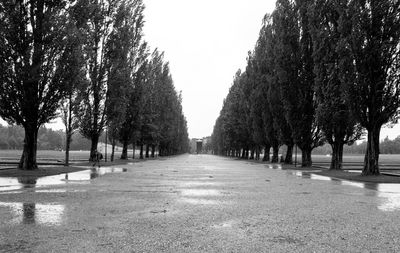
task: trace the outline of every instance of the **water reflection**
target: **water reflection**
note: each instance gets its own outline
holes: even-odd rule
[[[351,181],[332,178],[315,174],[309,172],[295,171],[288,171],[288,174],[310,179],[317,180],[331,181],[343,185],[372,190],[364,193],[365,196],[369,196],[378,197],[378,203],[377,208],[382,211],[396,211],[400,210],[400,184],[390,183],[368,183]]]
[[[270,169],[282,169],[282,165],[280,164],[267,164],[266,166]]]
[[[0,202],[0,207],[10,208],[13,217],[10,221],[10,223],[15,224],[37,224],[47,226],[57,226],[62,224],[65,207],[64,205],[56,204],[40,204],[28,202],[26,203]]]
[[[216,190],[212,189],[185,189],[181,191],[181,194],[184,196],[215,196],[220,195],[220,192]]]
[[[192,198],[181,198],[181,201],[191,204],[196,205],[215,205],[219,203],[215,200],[202,199]]]
[[[10,191],[23,189],[30,188],[47,186],[52,185],[57,185],[71,183],[89,183],[91,180],[109,173],[118,173],[127,172],[127,168],[109,167],[102,167],[98,168],[93,168],[86,170],[76,172],[50,176],[42,177],[0,177],[0,191]]]

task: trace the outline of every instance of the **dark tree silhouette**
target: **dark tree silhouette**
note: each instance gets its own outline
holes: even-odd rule
[[[3,0],[0,4],[0,116],[12,124],[22,125],[25,130],[25,135],[23,153],[20,161],[19,168],[27,170],[37,169],[36,156],[38,131],[41,125],[56,117],[60,101],[66,96],[70,83],[65,80],[68,67],[65,63],[72,55],[76,45],[75,36],[68,36],[76,32],[75,22],[69,11],[67,1],[47,1],[43,0],[21,1]]]
[[[379,158],[379,142],[381,126],[398,117],[400,101],[400,83],[399,79],[400,63],[400,1],[381,1],[375,0],[357,1],[353,0],[342,3],[340,10],[339,30],[343,38],[339,46],[352,57],[352,64],[341,68],[341,74],[346,78],[348,98],[352,112],[356,119],[368,132],[368,141],[362,175],[376,175],[380,174],[378,162]]]

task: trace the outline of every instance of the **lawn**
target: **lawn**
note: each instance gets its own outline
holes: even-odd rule
[[[45,150],[37,150],[37,159],[45,161],[46,160],[51,161],[64,160],[65,156],[65,151]],[[22,154],[22,150],[0,150],[0,161],[18,160]],[[90,152],[85,150],[86,151],[70,151],[70,161],[77,160],[88,160]],[[115,154],[115,158],[119,158],[122,152],[118,150]],[[108,150],[107,155],[109,160],[111,155],[111,150]],[[132,150],[128,150],[128,156],[131,157],[132,155]],[[137,158],[140,151],[136,150],[136,156]],[[103,151],[103,156],[105,155]]]
[[[379,156],[379,160],[380,164],[396,164],[400,165],[400,154],[382,154]],[[344,164],[349,163],[363,163],[364,161],[364,155],[344,155],[343,160]],[[332,160],[330,156],[320,155],[314,155],[313,154],[312,159],[314,163],[328,163]],[[301,161],[301,155],[298,155],[298,161]]]

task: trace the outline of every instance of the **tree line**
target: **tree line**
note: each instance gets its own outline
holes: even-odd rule
[[[147,42],[143,38],[144,17],[143,12],[145,7],[142,0],[60,0],[54,1],[40,0],[24,1],[6,0],[0,2],[0,116],[11,125],[21,125],[24,129],[24,143],[19,168],[28,170],[37,169],[36,156],[38,133],[41,126],[60,115],[65,125],[66,141],[66,160],[68,165],[69,150],[73,135],[77,131],[83,136],[91,141],[90,160],[95,160],[98,141],[105,128],[109,130],[109,136],[113,146],[120,140],[124,149],[121,159],[127,159],[127,145],[134,144],[158,150],[160,155],[170,155],[186,152],[188,148],[188,138],[186,120],[182,111],[182,96],[176,92],[168,63],[164,61],[162,52],[155,50],[151,53]]]
[[[302,150],[302,166],[312,166],[311,151],[327,142],[332,147],[332,158],[330,169],[342,169],[343,145],[351,145],[366,132],[367,138],[363,171],[363,175],[379,175],[380,131],[383,124],[397,121],[399,115],[400,95],[400,15],[400,2],[387,0],[383,1],[371,0],[362,1],[354,0],[307,0],[303,1],[291,0],[277,0],[275,9],[271,15],[265,15],[256,46],[248,55],[246,70],[237,72],[214,128],[212,136],[214,154],[248,157],[259,159],[261,150],[265,150],[264,160],[278,161],[279,147],[284,144],[287,148],[285,163],[292,164],[292,146],[296,145]],[[271,159],[269,156],[270,149],[274,151]]]
[[[43,126],[38,129],[37,148],[39,150],[65,150],[66,144],[65,131],[61,130],[54,130]],[[13,125],[5,126],[0,125],[0,150],[22,150],[24,143],[24,137],[25,133],[22,127]],[[70,150],[90,150],[91,144],[90,140],[82,136],[79,131],[74,134],[74,140],[70,146]],[[105,134],[104,132],[100,138],[100,141],[105,142]]]

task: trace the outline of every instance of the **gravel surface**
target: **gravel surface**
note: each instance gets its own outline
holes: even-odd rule
[[[255,163],[208,155],[184,155],[166,159],[153,160],[118,166],[127,169],[101,175],[91,180],[71,180],[72,175],[54,186],[38,181],[36,185],[20,185],[12,189],[0,191],[0,252],[7,252],[396,252],[400,251],[399,237],[400,189],[398,184],[374,185],[335,180],[312,174],[291,170],[281,170],[280,166]]]

